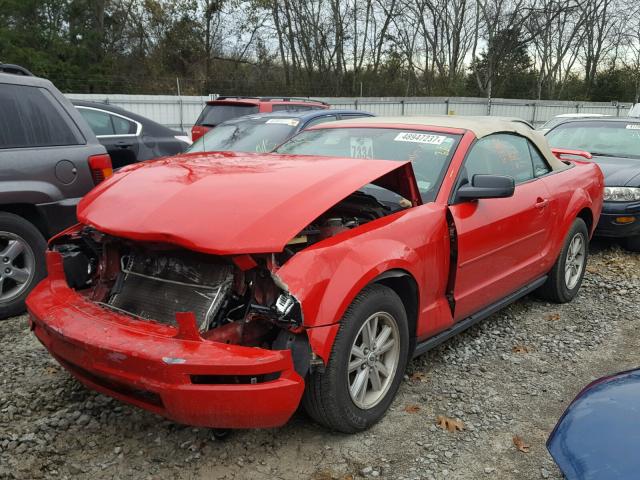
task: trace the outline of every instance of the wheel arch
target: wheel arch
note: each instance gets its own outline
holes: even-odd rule
[[[361,286],[353,295],[347,305],[351,304],[356,297],[367,287],[374,284],[380,284],[393,290],[399,297],[405,308],[409,329],[409,336],[410,342],[408,350],[410,358],[415,347],[419,312],[420,294],[418,283],[413,274],[403,268],[390,268],[375,276]],[[307,328],[306,331],[312,351],[316,356],[321,358],[324,364],[328,363],[335,338],[342,322],[338,319],[335,323],[315,327]]]
[[[594,218],[592,210],[588,207],[584,207],[577,214],[576,218],[581,218],[585,222],[588,231],[590,235],[592,235],[595,227],[594,222]]]
[[[23,203],[9,203],[0,205],[0,212],[10,213],[20,217],[34,225],[43,236],[45,239],[49,237],[47,222],[43,216],[34,205]]]
[[[409,348],[409,356],[411,356],[416,344],[416,339],[419,309],[420,296],[418,283],[411,273],[402,269],[391,269],[381,274],[373,280],[370,284],[381,284],[393,290],[401,300],[404,306],[407,317],[410,343]]]

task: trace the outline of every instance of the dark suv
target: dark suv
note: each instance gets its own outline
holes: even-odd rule
[[[85,121],[68,100],[48,81],[14,69],[3,69],[0,63],[0,160],[2,167],[0,181],[0,319],[23,312],[25,296],[46,274],[45,257],[46,239],[76,222],[76,206],[80,198],[112,172],[110,158]]]

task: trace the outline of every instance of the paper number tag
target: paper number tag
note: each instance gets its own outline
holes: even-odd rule
[[[417,143],[436,145],[441,145],[447,138],[446,136],[429,134],[408,132],[400,132],[394,139],[394,141],[410,142]]]

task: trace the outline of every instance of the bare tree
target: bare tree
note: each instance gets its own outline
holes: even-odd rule
[[[584,18],[584,35],[582,39],[582,46],[581,59],[584,67],[585,95],[589,96],[593,88],[598,69],[601,65],[601,61],[617,46],[616,30],[617,20],[615,0],[584,0],[581,7]]]

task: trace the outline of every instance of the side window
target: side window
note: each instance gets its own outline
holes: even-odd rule
[[[529,147],[531,155],[535,177],[539,177],[546,174],[552,171],[547,162],[534,145],[529,142]]]
[[[337,117],[333,115],[326,115],[328,116],[324,116],[313,119],[306,123],[304,127],[306,129],[318,124],[335,121],[337,120]]]
[[[508,134],[495,134],[479,140],[474,144],[471,151],[468,155],[464,165],[466,177],[470,183],[474,174],[484,174],[505,175],[513,177],[517,184],[534,178],[533,167],[527,139],[516,135]]]
[[[137,129],[137,125],[133,122],[118,116],[111,115],[111,119],[113,124],[114,130],[117,135],[122,135],[126,134],[130,135],[132,134],[136,134]]]
[[[78,109],[82,115],[87,121],[91,128],[97,136],[129,135],[137,133],[137,124],[131,121],[101,110],[79,107]]]
[[[111,120],[111,116],[104,112],[96,110],[83,108],[78,109],[96,135],[114,135],[114,129]]]
[[[50,93],[44,89],[29,86],[0,84],[0,139],[0,148],[19,148],[76,145],[81,143],[80,135],[75,126],[64,110]]]

